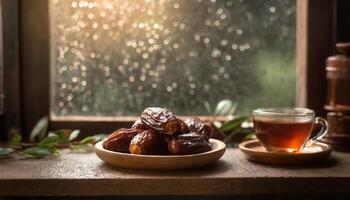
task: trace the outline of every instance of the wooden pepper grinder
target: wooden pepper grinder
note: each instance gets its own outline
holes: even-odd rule
[[[332,56],[328,58],[326,64],[326,68],[328,84],[328,89],[327,104],[324,108],[328,111],[327,116],[327,120],[329,124],[329,132],[324,141],[330,144],[335,150],[344,151],[350,152],[350,43],[337,43],[336,47],[339,54]]]

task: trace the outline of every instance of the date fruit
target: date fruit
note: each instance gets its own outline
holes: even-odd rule
[[[209,141],[209,140],[212,135],[214,130],[213,129],[211,126],[211,125],[204,124],[200,119],[196,118],[189,118],[191,119],[186,119],[185,122],[189,128],[191,132],[195,132],[196,133],[204,136],[207,141]]]
[[[140,120],[142,119],[137,119],[134,123],[131,128],[136,129],[143,130],[147,130],[147,126],[143,124],[144,123]]]
[[[155,107],[149,107],[144,110],[141,115],[141,119],[142,123],[148,127],[150,129],[157,130],[155,131],[161,132],[168,135],[172,135],[177,131],[178,127],[179,127],[177,118],[175,116],[172,112],[165,108]]]
[[[182,134],[189,133],[190,131],[190,130],[186,123],[182,119],[178,119],[178,127],[177,134]]]
[[[139,133],[140,133],[140,130],[134,129],[128,129],[123,128],[119,129],[114,132],[107,137],[106,141],[103,142],[103,148],[104,148],[108,150],[119,152],[129,153],[129,146],[132,139]]]
[[[159,133],[152,130],[146,130],[136,135],[132,140],[130,144],[129,150],[132,154],[153,155],[159,155],[164,154],[166,149],[166,145],[164,137],[164,135]]]
[[[168,141],[168,149],[171,154],[176,155],[183,155],[199,153],[205,152],[211,150],[211,146],[209,142],[205,139],[203,135],[198,134],[193,132],[191,133],[183,134]]]

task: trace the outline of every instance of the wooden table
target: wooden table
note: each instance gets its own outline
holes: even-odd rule
[[[339,194],[350,193],[350,154],[333,152],[331,158],[322,164],[294,167],[273,166],[258,164],[247,161],[238,149],[229,148],[223,157],[214,165],[202,169],[183,171],[164,171],[160,172],[127,170],[123,169],[114,169],[106,165],[93,153],[73,153],[66,149],[60,156],[42,159],[0,159],[0,196],[101,196],[124,195],[238,195],[253,194],[251,195],[263,194]]]

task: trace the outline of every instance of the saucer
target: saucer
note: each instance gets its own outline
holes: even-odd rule
[[[301,152],[293,153],[284,153],[268,152],[261,144],[258,140],[251,140],[243,142],[238,146],[245,155],[247,159],[251,161],[269,164],[304,164],[321,161],[328,157],[332,150],[330,146],[326,144],[320,142],[316,142],[309,147],[304,148]]]

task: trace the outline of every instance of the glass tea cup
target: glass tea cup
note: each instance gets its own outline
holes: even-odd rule
[[[265,109],[261,109],[257,109],[253,111],[253,121],[255,134],[261,143],[266,149],[268,151],[274,152],[291,153],[297,152],[319,140],[326,135],[328,128],[327,120],[319,117],[315,117],[315,112],[309,109],[303,108],[271,108]],[[320,124],[321,128],[316,135],[310,138],[312,132],[315,124]]]

